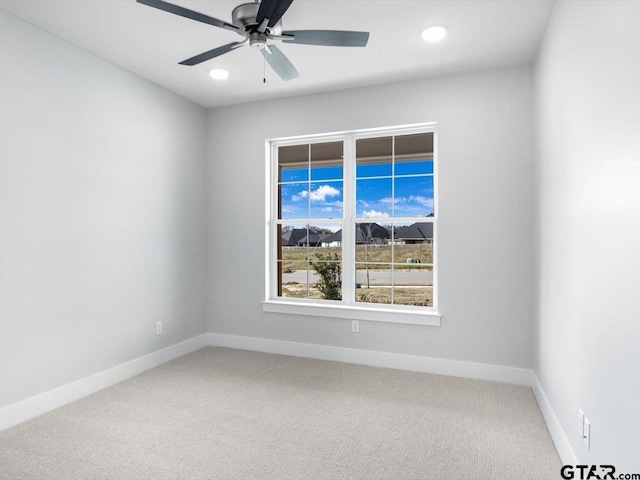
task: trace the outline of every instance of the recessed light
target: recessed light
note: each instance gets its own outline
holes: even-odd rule
[[[229,76],[229,71],[222,69],[211,69],[209,73],[212,78],[216,80],[224,80],[228,78]]]
[[[422,32],[422,36],[426,41],[431,42],[437,42],[443,39],[447,35],[447,31],[446,27],[442,26],[433,26],[426,29]]]

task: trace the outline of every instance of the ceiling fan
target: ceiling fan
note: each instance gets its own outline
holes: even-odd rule
[[[366,47],[369,37],[369,32],[333,30],[300,30],[282,31],[282,18],[294,0],[263,0],[259,3],[245,3],[238,6],[232,11],[232,24],[161,0],[136,0],[139,3],[187,18],[237,33],[244,39],[214,49],[180,62],[181,65],[193,66],[230,52],[248,44],[253,48],[259,50],[274,71],[285,81],[299,77],[299,73],[282,51],[270,42],[277,41],[296,44],[343,47]]]

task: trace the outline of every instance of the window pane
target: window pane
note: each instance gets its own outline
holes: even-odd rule
[[[392,157],[393,141],[392,137],[382,137],[380,138],[360,139],[356,141],[356,178],[371,177],[392,176]]]
[[[368,263],[372,262],[379,263],[392,263],[390,242],[391,238],[390,229],[386,226],[375,223],[361,223],[356,225],[355,235],[356,247],[356,261]]]
[[[278,163],[279,165],[278,178],[280,182],[303,182],[309,180],[309,145],[300,145],[281,147],[278,148]]]
[[[375,218],[379,219],[392,217],[392,178],[387,179],[357,180],[356,185],[356,216],[362,218]]]
[[[399,264],[405,264],[409,266],[419,264],[433,264],[433,223],[427,222],[418,222],[407,224],[394,224],[393,235],[394,263]]]
[[[433,160],[417,159],[413,159],[411,160],[396,160],[395,171],[395,176],[412,175],[418,175],[433,174]]]
[[[394,265],[393,286],[393,303],[399,305],[433,306],[433,270],[431,266],[424,266],[412,265],[410,269],[405,265]]]
[[[433,307],[433,286],[427,286],[423,287],[394,287],[394,305],[400,305],[424,306]]]
[[[307,225],[300,225],[286,224],[280,226],[281,247],[278,252],[278,260],[289,261],[306,261],[308,258],[308,248],[309,244],[308,239],[308,232]]]
[[[342,241],[342,237],[343,231],[341,225],[337,230],[322,239],[321,246],[324,248],[335,249],[335,251],[341,251]],[[334,227],[330,226],[322,225],[322,228],[327,228],[331,229]],[[330,252],[334,250],[332,250],[326,250]]]
[[[310,264],[310,298],[315,298],[327,300],[342,300],[342,263],[333,261],[312,261]]]
[[[281,182],[294,182],[305,181],[308,176],[308,169],[304,168],[305,169],[299,168],[292,168],[288,169],[280,169],[280,176]]]
[[[310,259],[313,261],[341,261],[342,257],[341,239],[342,233],[342,224],[317,224],[309,226],[309,241]]]
[[[391,277],[392,265],[387,265],[362,264],[356,264],[356,302],[390,304],[391,302]]]
[[[308,298],[308,264],[305,262],[278,262],[281,274],[281,296],[289,298]]]
[[[343,180],[343,141],[338,142],[334,142],[314,144],[311,145],[311,180]]]
[[[343,217],[343,181],[337,182],[329,182],[311,183],[309,196],[311,209],[310,218],[321,218],[330,219]]]
[[[309,215],[309,183],[296,183],[294,184],[283,184],[278,186],[279,196],[279,219],[306,219]]]
[[[311,261],[342,261],[342,247],[325,247],[319,246],[317,247],[311,247],[309,254]]]
[[[395,137],[395,150],[394,161],[395,159],[394,174],[396,175],[433,174],[433,133],[425,133],[423,134],[409,135],[399,136]]]
[[[428,216],[434,213],[434,184],[433,177],[403,177],[394,179],[395,185],[395,217],[405,217]]]

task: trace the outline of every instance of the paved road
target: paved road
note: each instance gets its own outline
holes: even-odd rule
[[[425,269],[425,271],[407,270],[396,270],[394,273],[394,281],[396,285],[401,285],[424,284],[425,282],[431,284],[433,281],[433,272]],[[370,270],[370,285],[391,285],[391,271],[376,271]],[[306,283],[307,279],[307,272],[303,270],[298,270],[292,273],[283,273],[283,283],[293,282],[302,283]],[[366,270],[356,270],[357,283],[366,283]],[[319,279],[318,275],[313,271],[309,271],[309,282],[316,283]]]

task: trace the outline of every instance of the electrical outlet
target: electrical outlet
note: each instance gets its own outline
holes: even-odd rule
[[[582,437],[584,433],[584,414],[582,410],[580,409],[579,410],[578,428],[579,434]]]
[[[162,334],[162,322],[156,322],[156,335],[158,335]]]
[[[360,329],[359,322],[358,320],[352,320],[352,332],[355,333],[359,333]]]
[[[590,450],[590,429],[591,425],[587,418],[585,416],[584,420],[583,433],[583,440],[588,450],[589,448]]]

